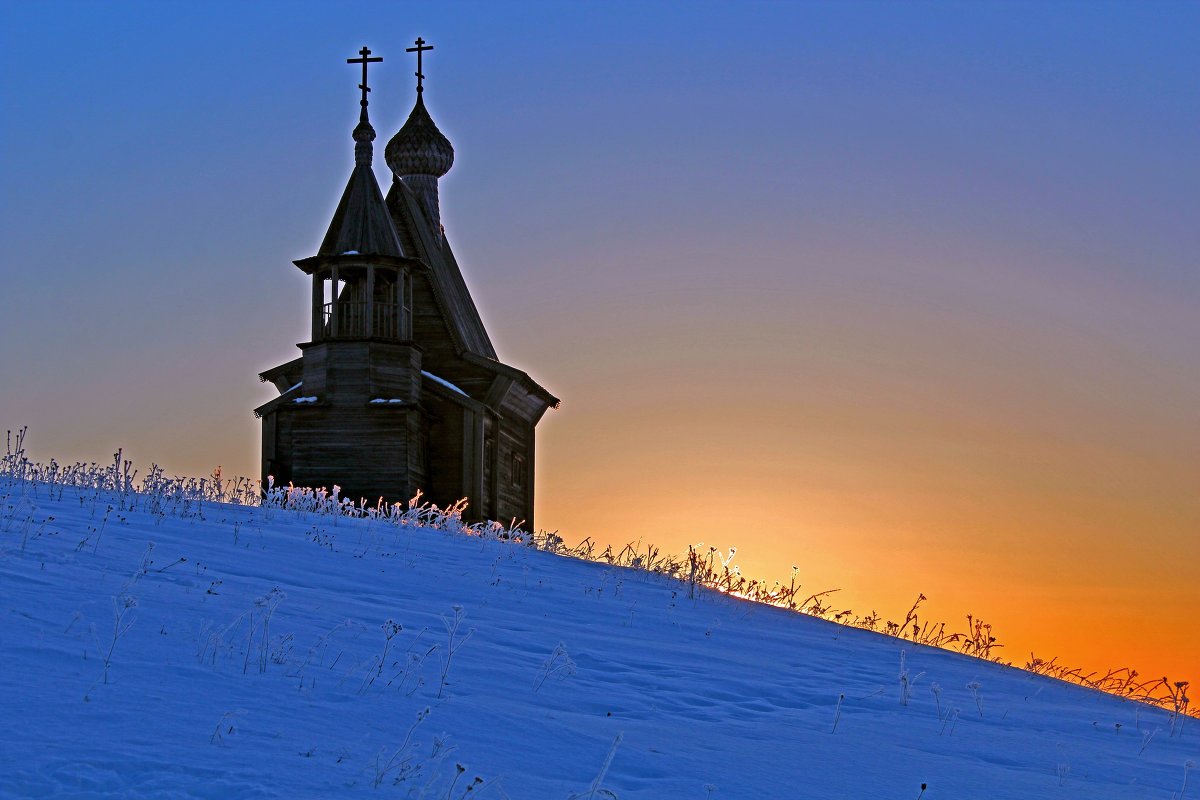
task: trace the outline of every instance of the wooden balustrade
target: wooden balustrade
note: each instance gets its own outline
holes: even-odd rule
[[[336,328],[335,330],[334,303],[323,303],[323,322],[322,327],[324,338],[350,338],[371,336],[385,339],[404,340],[410,338],[410,323],[406,310],[396,303],[374,302],[371,306],[371,323],[368,327],[368,318],[367,303],[360,301],[337,301]]]

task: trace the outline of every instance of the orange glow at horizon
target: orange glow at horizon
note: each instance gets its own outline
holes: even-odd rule
[[[611,544],[615,551],[630,542],[652,544],[671,554],[684,553],[689,544],[704,543],[724,552],[737,547],[735,563],[746,577],[786,583],[794,563],[805,595],[829,589],[840,590],[829,599],[833,608],[900,621],[920,592],[930,598],[918,609],[922,620],[947,623],[948,631],[965,631],[968,612],[992,624],[1001,645],[1000,658],[1023,666],[1031,653],[1090,671],[1131,666],[1144,676],[1196,680],[1200,649],[1193,635],[1200,592],[1188,571],[1200,556],[1194,542],[1164,553],[1157,542],[1181,541],[1181,530],[1171,525],[1144,537],[1126,535],[1130,521],[1106,514],[1116,503],[1055,513],[1039,509],[1036,496],[994,495],[991,507],[972,498],[952,500],[821,486],[755,494],[752,474],[729,480],[679,470],[654,491],[625,493],[620,490],[588,492],[582,502],[554,501],[556,480],[547,478],[539,515],[573,544],[590,535],[601,549]],[[690,477],[704,485],[702,501],[679,485]],[[1148,509],[1140,522],[1185,523]],[[1053,529],[1053,538],[1038,534]]]
[[[1114,336],[1111,326],[1154,312],[1159,324],[1186,331],[1187,310],[1167,300],[1126,295],[1080,299],[1078,315],[1027,307],[1024,325],[1015,325],[964,289],[956,312],[905,317],[895,308],[855,308],[840,316],[812,304],[788,314],[786,300],[754,326],[770,352],[713,310],[699,327],[687,308],[652,331],[641,330],[628,310],[614,327],[597,334],[607,356],[572,360],[563,410],[550,413],[539,430],[539,526],[559,530],[571,545],[589,535],[602,547],[640,541],[678,554],[695,542],[738,551],[735,562],[746,576],[785,583],[794,563],[808,593],[834,588],[833,607],[900,620],[920,592],[928,596],[920,617],[964,631],[968,612],[994,625],[1002,659],[1023,666],[1031,653],[1090,671],[1129,666],[1145,677],[1200,680],[1200,643],[1193,635],[1200,610],[1200,536],[1196,411],[1187,400],[1200,394],[1200,376],[1187,372],[1183,347],[1133,351],[1137,336]],[[825,328],[808,340],[800,332],[806,325]]]

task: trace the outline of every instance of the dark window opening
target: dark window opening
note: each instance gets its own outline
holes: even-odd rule
[[[516,488],[521,489],[525,487],[527,478],[526,467],[526,462],[524,456],[518,454],[514,454],[512,460],[512,485]]]

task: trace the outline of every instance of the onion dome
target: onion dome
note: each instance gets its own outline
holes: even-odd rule
[[[451,144],[436,126],[425,107],[420,93],[415,105],[406,122],[399,131],[387,144],[385,150],[385,161],[396,177],[421,175],[439,178],[449,171],[453,163],[454,152]]]

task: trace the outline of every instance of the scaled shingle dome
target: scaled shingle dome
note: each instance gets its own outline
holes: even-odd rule
[[[422,99],[420,95],[406,122],[385,147],[385,159],[388,166],[396,177],[416,175],[425,175],[439,178],[447,173],[453,164],[454,152],[451,144],[434,123],[426,109]]]

